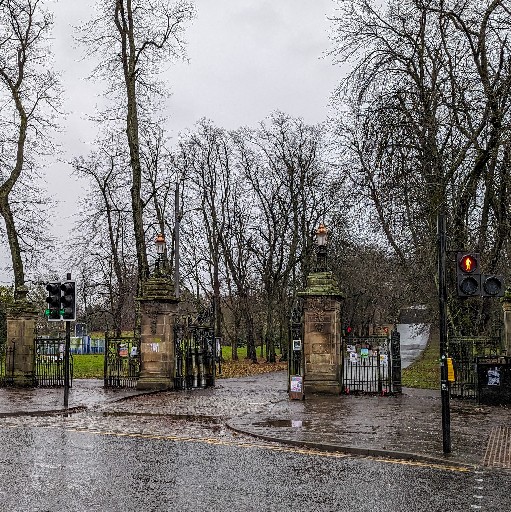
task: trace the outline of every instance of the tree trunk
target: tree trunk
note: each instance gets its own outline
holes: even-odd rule
[[[0,212],[5,222],[6,231],[11,255],[11,259],[13,267],[15,290],[17,290],[24,285],[24,269],[18,237],[13,216],[8,199],[8,195],[6,194],[0,197]]]

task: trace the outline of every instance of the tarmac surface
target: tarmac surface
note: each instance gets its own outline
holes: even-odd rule
[[[93,411],[109,417],[111,421],[124,421],[132,415],[161,418],[162,422],[177,420],[193,420],[225,426],[233,431],[274,442],[360,455],[412,460],[448,465],[484,466],[490,468],[511,469],[511,407],[479,405],[472,401],[450,400],[450,432],[452,451],[447,455],[443,454],[440,392],[405,388],[400,396],[343,395],[339,396],[309,395],[302,401],[290,401],[287,392],[287,375],[284,371],[243,378],[219,379],[215,388],[152,393],[142,393],[135,390],[104,390],[101,380],[75,380],[69,394],[69,413],[77,417],[84,411]],[[12,419],[30,415],[33,423],[40,416],[65,413],[62,388],[13,389],[4,387],[0,392],[0,417]]]

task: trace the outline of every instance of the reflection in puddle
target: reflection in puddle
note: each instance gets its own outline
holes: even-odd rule
[[[265,427],[279,427],[283,428],[287,427],[300,428],[303,426],[306,426],[311,422],[299,420],[283,419],[278,419],[274,420],[270,420],[253,423],[254,426]]]

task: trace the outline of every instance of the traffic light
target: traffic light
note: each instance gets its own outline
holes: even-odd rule
[[[49,321],[60,321],[61,293],[61,283],[59,282],[47,283],[46,290],[48,291],[48,295],[46,299],[48,306],[46,313]]]
[[[479,258],[479,253],[469,253],[459,252],[457,255],[457,295],[460,297],[468,297],[479,296],[481,293],[481,280]]]
[[[504,277],[501,275],[481,275],[481,296],[486,297],[503,297],[505,289],[504,282]]]
[[[69,321],[76,321],[76,298],[75,281],[65,281],[60,287],[62,294],[60,300],[62,320]]]

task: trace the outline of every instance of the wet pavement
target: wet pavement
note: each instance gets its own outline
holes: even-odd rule
[[[391,397],[369,396],[331,396],[309,395],[305,401],[289,401],[286,390],[288,377],[284,371],[252,377],[217,380],[217,387],[179,392],[139,393],[134,390],[104,390],[101,381],[76,380],[70,392],[69,404],[77,413],[66,419],[66,425],[77,429],[129,431],[133,436],[143,434],[230,438],[239,433],[258,437],[265,441],[305,446],[317,449],[391,458],[420,460],[432,463],[510,468],[511,460],[508,456],[511,431],[511,407],[483,406],[467,401],[451,400],[451,431],[452,453],[444,457],[442,447],[441,402],[439,392],[405,388],[401,396]],[[26,390],[0,389],[0,415],[6,425],[20,421],[42,425],[56,423],[56,419],[36,417],[41,414],[63,410],[63,389],[38,389]],[[32,420],[25,417],[29,412],[35,416]]]
[[[57,412],[64,409],[64,388],[30,388],[20,389],[7,387],[0,389],[0,417],[5,416],[36,414]],[[117,390],[103,389],[103,380],[89,379],[75,379],[69,391],[68,405],[71,410],[81,410],[95,407],[124,398],[140,394],[135,390],[121,389]]]

